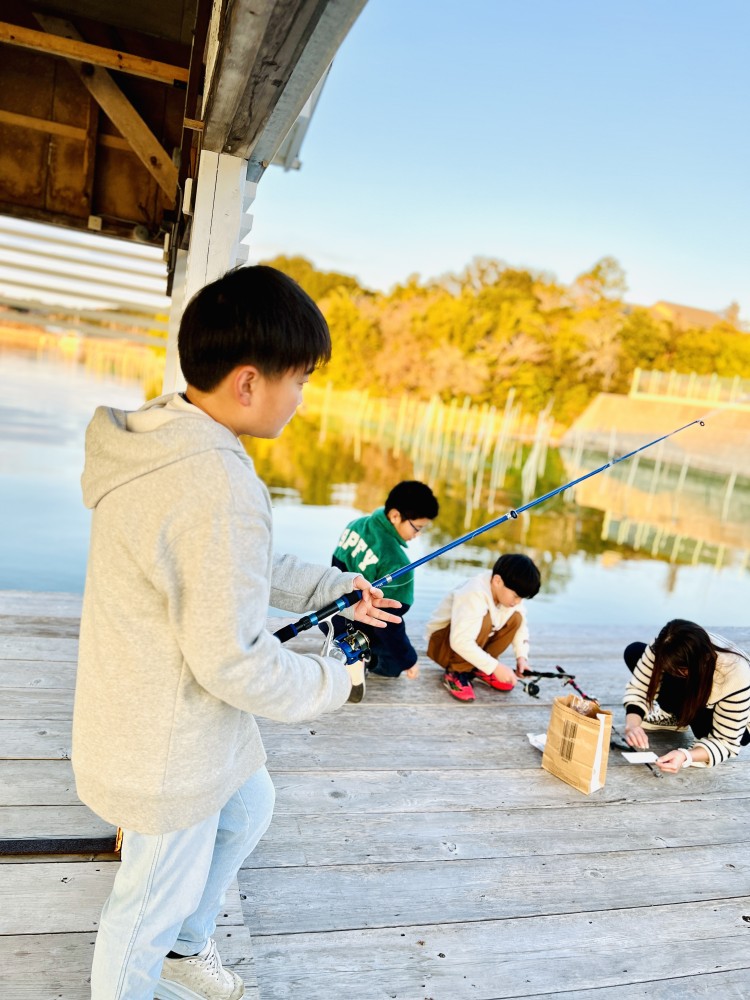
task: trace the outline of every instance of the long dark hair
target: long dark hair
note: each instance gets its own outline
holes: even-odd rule
[[[685,680],[685,697],[677,716],[677,725],[688,725],[707,704],[711,693],[718,652],[731,653],[735,651],[714,645],[708,633],[700,626],[690,621],[675,619],[668,622],[661,630],[653,644],[654,664],[647,692],[648,703],[653,703],[665,673]]]

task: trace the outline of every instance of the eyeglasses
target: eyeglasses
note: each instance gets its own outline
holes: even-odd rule
[[[417,526],[412,520],[406,519],[408,524],[411,526],[415,533],[419,533],[422,529],[424,525]]]

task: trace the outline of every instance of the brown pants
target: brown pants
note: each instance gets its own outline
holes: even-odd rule
[[[483,650],[492,656],[497,657],[509,647],[523,620],[519,612],[514,612],[503,626],[492,636],[492,620],[488,611],[484,618],[476,642]],[[428,642],[427,655],[441,666],[457,673],[468,673],[476,668],[457,653],[450,647],[450,624],[431,634]]]

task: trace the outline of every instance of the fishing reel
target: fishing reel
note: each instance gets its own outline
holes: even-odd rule
[[[543,672],[545,671],[530,671],[520,677],[519,682],[529,696],[536,698],[539,696],[540,690],[539,680],[545,678],[557,679],[563,682],[563,686],[571,686],[578,694],[587,699],[589,696],[585,694],[575,682],[575,675],[570,674],[563,670],[562,666],[557,665],[555,671]]]
[[[522,686],[528,695],[535,698],[539,696],[540,691],[540,687],[536,679],[525,681],[522,676],[519,680],[519,682]]]
[[[343,654],[344,662],[348,665],[361,660],[368,663],[370,656],[368,639],[362,632],[347,624],[346,631],[332,638],[327,639],[327,645],[330,651],[323,654],[336,656],[334,649]]]
[[[348,667],[360,663],[359,669],[353,669],[349,671],[352,677],[352,688],[348,701],[352,703],[358,703],[363,700],[365,693],[365,665],[370,659],[369,644],[366,635],[347,622],[346,631],[336,636],[332,625],[329,621],[321,624],[327,626],[326,639],[322,652],[322,656],[329,656],[342,662]]]
[[[346,622],[346,631],[334,636],[333,624],[329,621],[325,621],[320,624],[321,629],[327,637],[320,655],[331,657],[349,665],[361,660],[366,663],[370,661],[369,642],[364,633],[356,629],[351,623]]]

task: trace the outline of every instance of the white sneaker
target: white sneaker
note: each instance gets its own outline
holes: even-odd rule
[[[655,701],[652,708],[644,718],[642,724],[642,729],[649,730],[664,729],[679,732],[686,732],[689,727],[677,725],[676,716],[663,710]]]
[[[244,996],[244,983],[234,972],[223,968],[214,939],[210,939],[205,948],[196,956],[178,959],[165,958],[160,979],[154,994],[154,1000],[237,1000]]]

